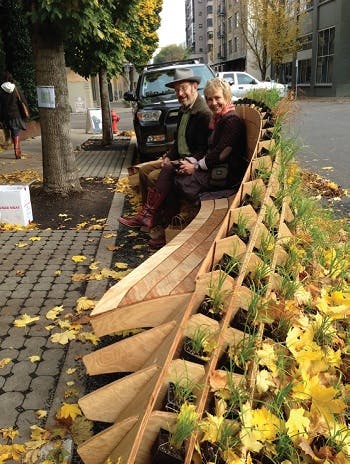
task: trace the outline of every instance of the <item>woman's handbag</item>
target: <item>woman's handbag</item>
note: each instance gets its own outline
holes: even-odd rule
[[[226,182],[228,175],[229,172],[228,163],[224,163],[213,167],[211,170],[210,175],[209,182],[211,186],[216,187],[224,187],[226,186]]]
[[[29,111],[26,105],[21,98],[17,89],[18,88],[15,88],[16,94],[17,94],[19,110],[21,115],[23,119],[27,119],[31,116],[30,115]]]

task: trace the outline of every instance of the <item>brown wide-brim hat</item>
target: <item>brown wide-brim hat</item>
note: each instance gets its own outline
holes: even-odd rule
[[[201,77],[193,75],[193,70],[189,68],[180,68],[175,70],[174,76],[174,80],[169,82],[165,84],[165,86],[170,88],[174,88],[175,84],[182,82],[196,82],[199,84],[201,80]]]

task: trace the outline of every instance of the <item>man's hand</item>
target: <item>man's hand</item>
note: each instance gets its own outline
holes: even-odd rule
[[[162,163],[161,166],[163,167],[165,165],[169,165],[171,162],[170,158],[166,156],[165,155],[162,159]]]
[[[182,160],[180,163],[180,167],[178,171],[180,174],[191,175],[194,173],[195,169],[195,165],[186,160]]]

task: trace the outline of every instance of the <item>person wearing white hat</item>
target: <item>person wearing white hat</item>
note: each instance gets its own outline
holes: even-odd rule
[[[0,89],[0,120],[5,130],[5,134],[11,135],[14,148],[15,159],[21,159],[20,132],[22,130],[26,130],[26,125],[20,110],[19,102],[23,102],[27,106],[26,100],[20,89],[18,89],[11,74],[7,71],[5,71]]]

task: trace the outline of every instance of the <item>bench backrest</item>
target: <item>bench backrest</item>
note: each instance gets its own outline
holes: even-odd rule
[[[244,105],[237,105],[236,110],[237,114],[242,118],[244,122],[246,127],[247,149],[247,156],[249,162],[257,148],[260,137],[262,125],[262,119],[260,114],[258,110]]]

